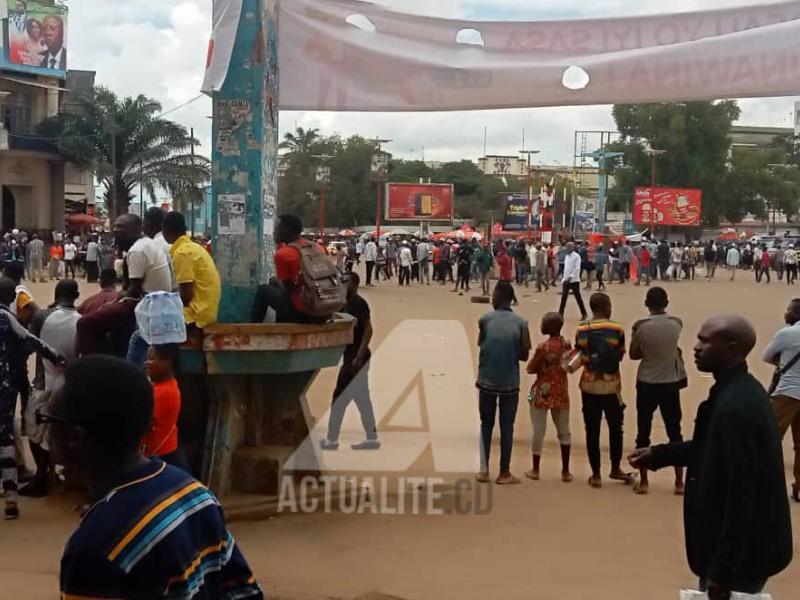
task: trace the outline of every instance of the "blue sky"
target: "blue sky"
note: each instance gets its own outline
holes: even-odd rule
[[[71,0],[68,39],[71,67],[97,70],[97,81],[126,96],[142,93],[160,100],[166,110],[197,96],[201,84],[211,21],[211,0],[174,0],[168,3],[145,0],[106,1]],[[286,132],[296,126],[319,127],[327,133],[353,134],[394,139],[388,149],[401,158],[419,158],[424,144],[426,160],[477,159],[482,153],[485,126],[488,131],[488,150],[492,153],[515,153],[521,145],[522,129],[526,129],[527,146],[542,149],[539,161],[571,163],[574,130],[579,129],[614,129],[609,106],[434,114],[366,114],[301,112],[282,112],[281,129]],[[671,10],[698,10],[747,3],[764,3],[768,0],[673,0],[667,5],[659,0],[376,0],[381,4],[401,11],[440,17],[485,20],[530,20],[622,16]],[[777,126],[790,124],[791,99],[744,101],[742,123]],[[210,147],[211,102],[205,97],[169,116],[195,130],[207,153]]]

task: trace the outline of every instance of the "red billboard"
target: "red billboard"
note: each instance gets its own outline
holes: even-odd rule
[[[667,226],[697,226],[701,225],[702,191],[697,189],[636,187],[634,197],[634,223],[638,225]]]
[[[454,194],[454,188],[452,184],[426,184],[388,183],[386,187],[386,220],[420,221],[453,220]]]

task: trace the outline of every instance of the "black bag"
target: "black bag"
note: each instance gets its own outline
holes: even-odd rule
[[[619,372],[620,359],[618,351],[611,346],[603,337],[601,332],[590,330],[588,335],[589,365],[590,370],[595,373],[610,375]]]
[[[783,375],[791,369],[800,359],[800,352],[797,352],[784,368],[777,367],[774,373],[768,392],[769,396],[772,396],[777,388]]]

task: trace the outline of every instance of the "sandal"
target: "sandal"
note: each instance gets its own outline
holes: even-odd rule
[[[529,479],[538,481],[540,478],[540,472],[536,470],[531,470],[527,472],[526,471],[525,476]]]
[[[588,483],[591,487],[596,488],[601,488],[602,486],[602,480],[600,476],[595,476],[593,475],[588,479]]]
[[[635,480],[635,475],[632,473],[627,473],[621,472],[616,474],[612,472],[609,476],[610,479],[623,482],[625,485],[629,485],[634,484]]]
[[[6,520],[16,520],[19,516],[20,512],[17,503],[13,501],[9,501],[5,503],[4,518]]]
[[[568,483],[573,481],[574,477],[573,476],[570,472],[562,472],[562,477],[561,475],[562,482]]]
[[[649,490],[649,484],[645,484],[641,482],[635,482],[633,488],[634,493],[638,495],[647,495]]]

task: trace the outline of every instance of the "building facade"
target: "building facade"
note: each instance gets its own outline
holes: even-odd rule
[[[65,212],[85,212],[94,200],[94,184],[92,174],[67,162],[59,152],[53,140],[39,135],[38,127],[43,121],[69,108],[69,97],[92,87],[95,73],[86,71],[67,72],[66,67],[67,52],[66,37],[67,9],[52,2],[17,3],[16,13],[0,14],[5,45],[0,50],[0,195],[0,231],[5,232],[15,228],[39,231],[64,230]]]

